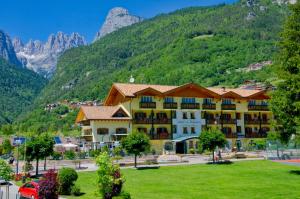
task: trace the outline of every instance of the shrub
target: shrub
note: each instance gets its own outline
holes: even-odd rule
[[[72,186],[73,186],[75,181],[77,180],[78,176],[77,172],[72,168],[61,168],[58,173],[59,189],[59,193],[65,195],[70,195]]]
[[[98,177],[98,183],[99,189],[101,194],[104,199],[112,199],[113,196],[117,196],[120,195],[122,188],[123,184],[123,180],[121,177],[120,168],[116,165],[114,165],[112,160],[109,156],[107,152],[105,152],[98,156],[96,162],[99,167],[97,171]]]
[[[69,160],[74,160],[76,156],[75,152],[71,150],[70,151],[66,151],[64,154],[65,158]]]
[[[90,151],[89,152],[89,156],[92,157],[97,157],[99,154],[100,156],[101,150],[92,150]]]
[[[75,196],[80,196],[81,194],[80,187],[76,185],[75,185],[73,186],[72,186],[71,190],[71,194]]]
[[[55,170],[48,170],[44,175],[39,181],[39,198],[44,199],[58,199],[58,189],[57,172],[56,174]]]
[[[33,166],[30,162],[26,162],[24,166],[23,164],[22,170],[23,168],[23,171],[28,172],[33,170]]]
[[[196,149],[192,148],[190,149],[189,150],[190,155],[191,154],[195,154],[195,150]]]
[[[131,195],[127,192],[123,192],[123,190],[119,196],[116,196],[112,198],[114,199],[131,199]]]
[[[53,152],[53,154],[51,156],[53,160],[58,160],[62,159],[62,154],[58,152]]]

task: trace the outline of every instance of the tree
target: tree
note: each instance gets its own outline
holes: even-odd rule
[[[202,132],[199,137],[199,144],[202,148],[202,150],[207,150],[212,152],[213,162],[215,162],[214,152],[217,147],[224,147],[227,142],[227,141],[224,134],[219,130],[215,128],[211,128]]]
[[[276,145],[277,157],[280,158],[279,152],[280,136],[278,132],[269,132],[267,136],[267,140],[271,142],[271,143],[275,143]]]
[[[134,164],[136,168],[137,166],[137,156],[141,155],[141,153],[145,152],[150,149],[150,144],[149,137],[143,133],[137,132],[133,132],[126,137],[127,138],[122,139],[121,144],[124,149],[130,154],[133,154],[134,156]]]
[[[4,179],[6,182],[12,179],[13,171],[9,165],[2,159],[0,159],[0,178]],[[7,198],[9,198],[9,186],[8,183],[6,188],[7,190]]]
[[[8,154],[12,152],[13,146],[12,147],[11,143],[9,139],[5,139],[3,142],[3,146],[2,144],[3,150],[3,154]]]
[[[124,182],[121,175],[120,168],[116,165],[113,164],[113,160],[110,157],[107,152],[103,152],[97,157],[96,162],[96,163],[99,167],[97,171],[98,177],[98,182],[99,190],[101,194],[103,199],[112,199],[113,196],[117,196],[120,195],[122,188]]]
[[[72,168],[61,168],[58,173],[59,189],[59,193],[65,195],[69,195],[71,194],[71,190],[74,185],[74,182],[78,179],[78,175],[76,171]]]
[[[35,158],[36,162],[36,176],[38,176],[38,172],[39,160],[44,158],[47,157],[53,153],[53,149],[54,143],[53,139],[51,140],[49,136],[44,134],[43,135],[35,137],[32,137],[30,141],[26,144],[26,157],[28,161],[33,161]]]
[[[47,199],[49,198],[54,199],[58,199],[58,187],[57,172],[56,174],[55,170],[48,170],[43,176],[43,178],[39,180],[38,185],[39,183],[39,198],[43,199]]]
[[[281,81],[278,83],[276,91],[273,92],[271,100],[271,108],[275,116],[278,123],[278,129],[280,129],[280,138],[283,143],[287,143],[290,139],[291,135],[295,134],[300,124],[300,41],[300,33],[299,29],[300,23],[300,1],[297,1],[297,3],[291,6],[290,4],[291,14],[288,18],[284,27],[284,30],[281,35],[281,40],[279,44],[280,50],[277,59],[277,76]]]
[[[45,134],[42,134],[40,138],[41,140],[41,142],[45,143],[43,144],[43,148],[40,149],[41,153],[41,156],[44,157],[44,170],[46,170],[46,161],[47,157],[48,157],[53,154],[54,150],[54,146],[55,142],[54,143],[54,138],[47,133],[43,133]]]

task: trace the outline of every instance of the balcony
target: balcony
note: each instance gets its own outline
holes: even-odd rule
[[[163,105],[164,109],[177,109],[177,103],[175,102],[165,102]]]
[[[148,108],[155,109],[156,107],[156,102],[140,102],[140,108]]]
[[[222,104],[221,107],[222,110],[236,110],[236,105],[234,104]]]
[[[268,105],[248,105],[248,110],[251,111],[269,111],[269,109]]]
[[[181,109],[200,109],[200,104],[198,103],[181,103]]]
[[[224,124],[236,124],[236,119],[223,119],[220,121]]]
[[[236,133],[224,133],[226,138],[237,138],[238,137]]]
[[[269,120],[267,119],[259,120],[261,119],[246,119],[245,122],[245,124],[252,125],[268,124],[270,124]]]
[[[152,134],[154,135],[149,135],[150,139],[153,140],[162,140],[171,139],[171,134],[170,134],[167,132],[160,132],[162,133]]]
[[[219,120],[213,119],[206,119],[206,123],[209,125],[219,124],[220,123]]]
[[[261,133],[257,132],[246,132],[245,134],[245,138],[266,138],[267,136],[267,132],[259,132]]]
[[[160,119],[156,118],[134,118],[133,121],[134,124],[153,124],[151,123],[156,124],[171,124],[171,119],[165,118],[158,118]]]
[[[216,110],[216,104],[202,104],[202,109],[205,110]]]

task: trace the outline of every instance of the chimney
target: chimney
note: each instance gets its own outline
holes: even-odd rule
[[[226,90],[226,88],[224,87],[222,87],[222,91],[225,92]]]

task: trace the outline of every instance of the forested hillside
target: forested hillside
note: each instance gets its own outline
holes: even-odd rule
[[[278,34],[282,27],[282,23],[287,13],[285,6],[280,6],[269,1],[260,1],[259,5],[248,7],[245,2],[238,3],[234,5],[227,5],[205,8],[188,8],[169,14],[159,16],[116,32],[87,47],[81,47],[69,50],[60,58],[57,71],[54,77],[42,93],[39,103],[52,102],[58,99],[102,99],[113,82],[127,82],[131,74],[135,77],[137,83],[180,84],[193,81],[205,86],[228,85],[237,86],[246,79],[252,79],[265,80],[269,75],[265,76],[266,72],[241,74],[235,70],[260,61],[272,60],[275,50],[275,43],[278,39]],[[247,17],[252,11],[256,15],[252,19]],[[263,10],[261,6],[265,6]]]
[[[30,124],[46,125],[38,118],[42,114],[40,109],[46,104],[65,99],[74,100],[91,100],[104,98],[113,82],[128,82],[130,75],[134,76],[136,83],[149,83],[178,85],[190,82],[195,82],[205,86],[215,86],[220,85],[237,86],[245,80],[273,81],[273,67],[267,67],[260,71],[246,72],[238,69],[244,68],[251,64],[263,61],[272,60],[276,50],[276,46],[283,23],[288,13],[286,5],[278,5],[269,0],[255,1],[255,4],[248,4],[244,1],[231,5],[223,5],[212,7],[197,7],[180,10],[173,13],[161,15],[115,32],[88,46],[75,48],[67,51],[60,57],[56,73],[37,99],[36,105],[41,107],[21,120],[32,119]],[[73,122],[69,121],[70,126]]]
[[[1,92],[0,99],[0,125],[6,123],[12,122],[12,120],[18,116],[22,111],[28,110],[29,106],[33,103],[34,98],[39,94],[41,90],[44,87],[46,80],[33,72],[26,69],[23,69],[10,64],[4,59],[0,58],[0,94]]]

